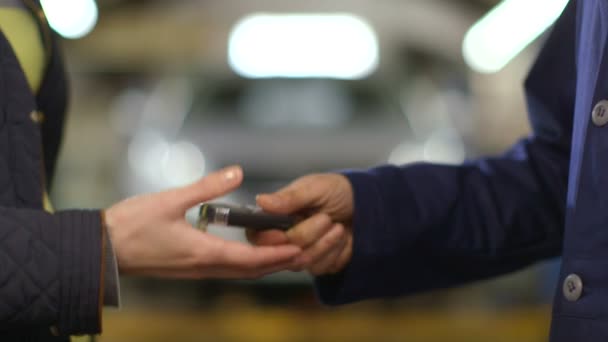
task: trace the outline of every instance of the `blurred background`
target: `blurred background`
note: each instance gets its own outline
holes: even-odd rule
[[[243,165],[246,177],[243,187],[223,200],[250,205],[257,193],[273,191],[302,174],[348,168],[363,168],[385,163],[401,164],[420,160],[456,164],[471,157],[499,153],[529,131],[521,83],[541,45],[544,33],[563,9],[566,0],[317,0],[295,1],[267,0],[84,0],[42,1],[52,26],[66,38],[62,42],[71,78],[72,96],[66,134],[51,195],[56,208],[105,207],[125,197],[186,184],[215,169],[236,163]],[[317,303],[307,274],[284,272],[255,281],[166,281],[144,278],[121,278],[123,307],[121,311],[105,310],[103,341],[546,341],[552,301],[559,261],[552,261],[497,279],[459,288],[393,300],[375,300],[338,308],[326,308]],[[240,229],[211,227],[211,233],[243,241]]]

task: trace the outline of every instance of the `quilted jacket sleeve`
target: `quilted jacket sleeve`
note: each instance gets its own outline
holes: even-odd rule
[[[0,207],[0,331],[7,331],[56,326],[61,335],[67,335],[85,333],[96,333],[100,331],[101,286],[104,230],[102,226],[99,212],[82,210],[66,211],[50,214],[40,210],[20,209]]]

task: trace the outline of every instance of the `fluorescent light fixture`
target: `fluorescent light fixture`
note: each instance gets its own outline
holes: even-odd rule
[[[360,79],[366,77],[376,70],[379,60],[378,40],[372,27],[363,19],[349,14],[253,14],[242,19],[235,26],[230,35],[229,42],[229,64],[236,73],[246,78],[269,78],[274,77],[297,78],[317,78]]]
[[[499,71],[526,47],[540,35],[560,16],[569,0],[504,0],[472,26],[465,36],[463,42],[463,55],[466,62],[473,70],[483,73],[493,73]]]
[[[94,27],[97,21],[98,15],[97,3],[93,0],[42,0],[40,1],[50,26],[58,33],[65,38],[74,39],[81,38],[90,32]]]

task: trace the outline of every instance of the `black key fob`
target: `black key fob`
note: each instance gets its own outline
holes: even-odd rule
[[[239,227],[257,230],[268,230],[272,229],[287,230],[295,225],[296,221],[295,217],[284,215],[277,215],[264,212],[261,208],[253,206],[242,206],[219,203],[203,203],[199,209],[198,228],[205,230],[209,224],[214,224],[228,226]]]

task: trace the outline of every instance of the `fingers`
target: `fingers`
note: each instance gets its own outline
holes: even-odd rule
[[[246,235],[249,242],[255,245],[266,246],[278,245],[285,244],[289,243],[289,239],[285,232],[278,230],[257,231],[252,229],[246,230]]]
[[[316,174],[303,177],[274,193],[268,194],[261,194],[256,197],[257,203],[262,209],[270,213],[287,214],[296,214],[300,216],[307,216],[317,212],[323,212],[329,214],[336,222],[349,222],[352,218],[354,203],[353,190],[349,180],[344,175],[327,173],[325,174]]]
[[[285,232],[277,230],[259,231],[247,230],[247,236],[248,240],[255,245],[264,246],[271,246],[282,245],[290,243],[305,248],[313,244],[323,237],[332,227],[332,222],[328,215],[322,213],[313,216],[299,223],[293,228]]]
[[[334,224],[326,214],[318,214],[300,223],[286,233],[279,231],[274,231],[258,232],[248,231],[248,240],[257,245],[282,245],[290,243],[300,246],[303,250],[289,269],[293,271],[300,271],[306,268],[312,275],[319,275],[329,273],[334,273],[343,267],[343,266],[350,257],[350,254],[345,252],[346,247],[349,246],[352,237],[346,230],[342,224]]]
[[[333,273],[335,268],[334,267],[339,257],[345,249],[347,243],[346,239],[340,239],[336,246],[330,249],[326,253],[319,256],[316,260],[316,262],[311,264],[308,268],[308,270],[311,274],[316,276],[328,273]]]
[[[344,247],[341,252],[334,261],[333,265],[330,266],[327,273],[332,273],[330,274],[336,273],[342,270],[350,261],[352,257],[353,251],[353,236],[347,229],[346,242]]]
[[[169,203],[175,203],[179,209],[184,211],[200,203],[223,195],[235,189],[241,184],[243,177],[243,170],[238,166],[232,166],[209,174],[193,184],[180,188],[167,191],[166,193]]]
[[[280,246],[268,246],[256,247],[241,242],[225,240],[215,236],[192,229],[184,219],[183,223],[175,224],[163,230],[162,234],[155,236],[153,245],[144,235],[130,242],[129,247],[132,251],[125,256],[122,252],[117,254],[121,271],[135,274],[174,278],[207,278],[211,277],[240,278],[256,278],[269,273],[291,268],[294,264],[295,258],[301,254],[301,248],[292,244],[284,244]]]
[[[294,259],[286,261],[278,262],[277,263],[255,268],[247,268],[243,269],[235,268],[213,267],[205,270],[204,278],[221,278],[226,279],[230,278],[235,279],[255,279],[274,273],[292,268],[294,264]]]
[[[293,267],[296,257],[301,254],[301,248],[291,244],[276,246],[253,246],[235,241],[224,240],[207,234],[205,246],[200,246],[207,249],[201,252],[197,258],[197,262],[191,267],[178,271],[174,276],[189,278],[230,278],[251,279],[258,278],[264,275],[287,269]]]
[[[223,265],[214,265],[202,267],[190,267],[178,269],[171,267],[157,267],[148,269],[144,272],[140,272],[140,275],[156,276],[156,277],[180,279],[207,279],[211,278],[218,279],[255,279],[273,273],[289,269],[295,264],[292,258],[291,260],[279,262],[258,268],[230,267]],[[138,273],[132,273],[136,275]]]
[[[298,261],[301,261],[301,267],[310,271],[315,275],[328,272],[346,244],[346,232],[344,228],[341,224],[336,224],[331,227],[331,229],[313,244],[304,250]]]
[[[311,186],[317,176],[309,176],[297,180],[277,192],[270,194],[261,194],[256,197],[257,204],[266,211],[274,213],[288,214],[296,212],[302,209],[305,209],[315,205],[318,201],[322,193],[315,191],[316,187]]]
[[[285,236],[292,243],[299,246],[304,250],[292,269],[296,271],[306,269],[314,275],[337,272],[348,263],[352,254],[352,231],[345,229],[344,224],[351,226],[353,209],[353,198],[352,187],[346,177],[336,174],[318,174],[303,177],[295,181],[284,188],[272,194],[261,194],[256,198],[259,206],[265,211],[283,214],[291,214],[296,213],[301,216],[307,216],[317,212],[319,213],[300,222],[283,236],[276,232],[258,233],[250,233],[249,238],[253,243],[261,245],[277,245],[286,243]]]
[[[301,252],[301,248],[294,245],[266,246],[258,246],[256,247],[233,241],[226,241],[220,253],[217,264],[238,268],[259,268],[271,265],[285,261],[290,261]]]
[[[303,248],[305,248],[313,244],[323,237],[332,227],[332,222],[330,218],[327,214],[321,213],[313,216],[299,223],[293,228],[287,231],[286,234],[290,242]]]

